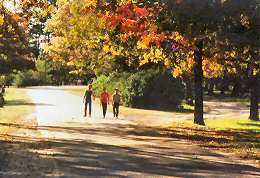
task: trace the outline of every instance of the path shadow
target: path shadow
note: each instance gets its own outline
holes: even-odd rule
[[[224,144],[226,148],[232,148],[232,145],[228,145],[228,143],[244,142],[247,143],[257,143],[256,147],[260,149],[259,132],[250,131],[244,130],[207,130],[202,128],[178,127],[164,128],[158,127],[154,127],[142,126],[134,124],[105,123],[101,123],[102,127],[98,126],[101,124],[96,123],[96,127],[86,127],[86,125],[82,126],[45,126],[43,125],[39,126],[35,126],[20,124],[4,123],[0,123],[0,126],[7,126],[17,128],[36,130],[41,131],[58,132],[72,134],[94,135],[98,132],[98,135],[109,136],[117,135],[121,138],[129,138],[133,136],[138,137],[156,137],[169,138],[181,140],[198,141],[207,143],[208,142],[215,142],[219,144]],[[67,122],[66,125],[71,125],[75,124],[75,122]],[[88,125],[91,126],[91,124]]]
[[[166,156],[157,152],[152,152],[125,146],[115,146],[107,144],[103,144],[95,143],[83,140],[67,141],[69,140],[48,140],[50,141],[28,142],[21,142],[20,145],[23,145],[23,149],[26,148],[23,153],[9,147],[8,151],[9,157],[14,157],[17,162],[29,165],[26,169],[22,166],[21,167],[17,166],[11,172],[16,173],[16,178],[25,177],[31,175],[39,177],[52,177],[48,175],[58,172],[61,176],[58,177],[120,177],[124,178],[129,177],[138,177],[137,175],[144,177],[166,176],[173,177],[179,176],[180,177],[206,177],[210,176],[223,177],[224,175],[257,176],[260,170],[251,166],[217,162],[211,161],[206,161],[200,158],[181,155],[177,152],[173,151],[170,153],[177,156],[172,158],[166,154]],[[10,177],[10,170],[7,169],[12,167],[10,160],[13,159],[5,156],[5,160],[1,162],[1,175]],[[37,154],[30,151],[31,149],[44,150],[49,149],[58,150],[54,156],[49,157],[42,153]],[[27,163],[23,162],[25,159]]]
[[[42,126],[36,127],[40,131],[45,131],[63,134],[76,135],[78,139],[69,139],[47,138],[44,140],[38,140],[34,138],[21,136],[13,136],[11,142],[5,141],[0,145],[9,145],[0,149],[0,154],[6,151],[11,158],[4,158],[0,155],[1,162],[0,171],[0,176],[12,177],[9,173],[16,173],[15,177],[19,178],[26,177],[27,174],[32,174],[36,177],[52,177],[55,173],[59,175],[55,177],[120,177],[124,178],[129,177],[161,177],[165,176],[174,177],[225,177],[250,176],[255,177],[259,176],[260,169],[252,166],[233,163],[229,163],[215,160],[211,161],[202,158],[205,156],[213,156],[221,160],[225,159],[224,155],[198,150],[189,150],[189,148],[165,146],[169,144],[128,145],[114,145],[108,140],[117,137],[121,139],[125,139],[129,141],[143,141],[151,143],[157,142],[172,143],[176,142],[176,146],[181,139],[187,139],[188,135],[180,134],[180,130],[171,130],[173,134],[163,134],[160,132],[168,130],[159,130],[154,128],[128,124],[120,124],[115,123],[98,125],[91,127],[81,126],[72,127]],[[17,161],[26,160],[29,165],[26,169],[23,166],[12,169],[11,162],[13,156]],[[104,143],[98,143],[89,136],[105,137],[108,141]],[[12,127],[31,129],[35,129],[35,127],[29,127],[25,125],[17,125],[13,124]],[[44,153],[47,150],[55,151],[53,155],[49,156]],[[222,139],[221,142],[228,142],[229,140]],[[32,151],[37,149],[37,153]],[[17,150],[23,150],[22,152]]]

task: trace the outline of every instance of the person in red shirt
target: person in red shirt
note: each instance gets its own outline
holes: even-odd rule
[[[108,92],[107,92],[105,87],[104,86],[103,91],[101,94],[100,99],[100,103],[103,109],[103,117],[105,118],[107,110],[107,108],[109,104],[109,96]]]

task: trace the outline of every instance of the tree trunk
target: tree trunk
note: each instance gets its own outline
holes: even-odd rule
[[[195,56],[194,76],[195,98],[195,102],[194,119],[194,123],[200,125],[205,125],[204,119],[203,116],[203,71],[202,67],[203,53],[203,41],[199,41],[196,45],[197,48],[194,54]]]
[[[236,79],[232,90],[231,96],[234,97],[238,97],[241,89],[241,84],[239,80],[240,79]]]
[[[185,91],[186,89],[185,94],[186,103],[190,105],[194,105],[193,100],[193,94],[192,92],[193,90],[191,78],[187,76],[186,78],[185,76]]]
[[[259,121],[259,111],[258,113],[259,107],[258,108],[259,100],[259,76],[251,76],[250,81],[250,114],[249,118],[250,120]]]
[[[208,94],[209,96],[213,96],[214,94],[214,83],[213,79],[209,79],[208,84],[207,91],[208,89]]]
[[[221,96],[225,95],[225,90],[227,89],[226,84],[227,81],[224,79],[223,78],[220,84],[221,85],[220,88],[220,92],[221,90],[220,94]]]

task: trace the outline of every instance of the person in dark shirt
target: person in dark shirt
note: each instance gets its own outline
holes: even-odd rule
[[[94,100],[94,94],[92,89],[92,85],[90,84],[88,87],[88,88],[85,93],[83,101],[85,103],[84,106],[84,117],[87,117],[87,109],[89,106],[89,118],[91,117],[92,101],[93,98]]]
[[[1,89],[1,93],[4,94],[5,92],[5,85],[4,85],[0,87]]]

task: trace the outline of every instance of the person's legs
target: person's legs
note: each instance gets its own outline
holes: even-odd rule
[[[116,103],[116,109],[115,107],[116,112],[116,116],[118,119],[119,111],[119,103]]]
[[[107,104],[106,103],[102,103],[103,111],[103,116],[105,119],[107,108]]]
[[[92,104],[91,100],[89,103],[89,117],[91,117]]]
[[[113,106],[113,116],[116,117],[116,103],[114,103]]]
[[[84,110],[84,117],[88,116],[87,115],[87,107],[88,103],[86,102],[85,101]]]

